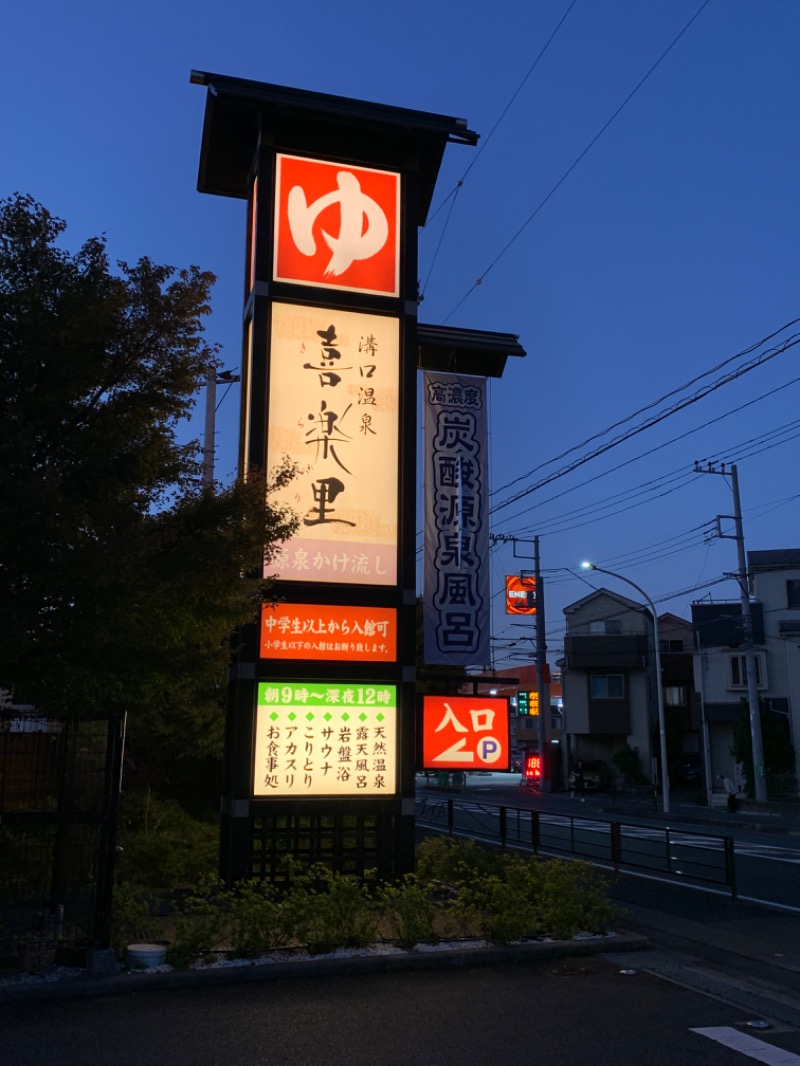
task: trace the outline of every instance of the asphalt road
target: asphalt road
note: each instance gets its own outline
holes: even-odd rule
[[[747,1011],[642,972],[623,974],[613,955],[471,969],[300,979],[181,991],[162,991],[79,1000],[18,1003],[0,1006],[3,1066],[112,1066],[226,1066],[237,1061],[253,1066],[498,1066],[508,1063],[542,1066],[613,1066],[644,1061],[650,1066],[702,1063],[706,1066],[743,1066],[749,1059],[729,1045],[758,1040],[760,1061],[782,1066],[800,1066],[800,1031],[774,1025],[762,1032],[749,1030]]]

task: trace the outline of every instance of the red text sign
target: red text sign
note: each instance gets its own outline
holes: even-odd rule
[[[423,696],[423,769],[476,770],[507,770],[509,766],[509,722],[508,699],[499,697],[475,696]]]
[[[391,608],[370,608],[355,606],[292,604],[281,603],[274,606],[262,605],[260,635],[260,658],[271,659],[394,662],[397,656],[397,611]]]

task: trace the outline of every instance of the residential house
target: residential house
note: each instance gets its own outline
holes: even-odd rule
[[[782,782],[783,790],[796,793],[796,782],[800,773],[800,548],[747,552],[750,606],[757,689],[761,703],[785,721],[786,735],[795,748],[795,772],[792,780]],[[742,620],[742,607],[740,599],[728,602],[702,602],[691,605],[695,638],[695,679],[702,698],[703,725],[708,737],[708,761],[711,778],[716,782],[725,776],[742,785],[741,768],[735,765],[732,753],[734,726],[747,700],[746,648]]]
[[[563,678],[565,723],[571,762],[602,760],[614,774],[613,754],[627,746],[638,750],[641,770],[648,780],[659,780],[660,740],[652,615],[646,606],[618,593],[601,588],[565,608],[566,628]],[[678,785],[682,768],[700,759],[700,702],[693,684],[691,624],[669,613],[659,616],[659,649],[661,657],[665,725],[671,784]]]

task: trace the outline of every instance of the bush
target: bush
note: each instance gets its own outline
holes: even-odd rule
[[[567,940],[580,932],[605,933],[618,912],[607,899],[605,878],[589,864],[581,861],[532,858],[481,848],[472,841],[462,842],[441,838],[425,840],[418,850],[419,881],[425,881],[449,919],[461,932],[486,937],[498,945],[544,934]]]
[[[212,823],[193,818],[174,800],[161,798],[149,790],[142,793],[128,793],[123,795],[120,821],[119,842],[122,848],[122,859],[117,872],[117,880],[152,890],[170,890],[194,886],[204,879],[214,876],[217,866],[219,846],[219,828],[216,820]]]
[[[157,939],[161,936],[161,923],[156,915],[157,901],[156,897],[141,888],[128,883],[121,883],[114,889],[111,938],[111,944],[120,957],[124,957],[128,944],[136,942],[145,942]]]
[[[269,883],[253,880],[238,883],[224,898],[228,913],[228,936],[231,955],[236,958],[255,958],[268,951],[284,948],[290,945],[295,933],[295,919],[289,906],[285,903],[277,889]]]
[[[431,837],[418,848],[418,871],[395,883],[375,885],[351,875],[336,873],[321,864],[304,867],[288,857],[284,864],[288,882],[279,888],[266,882],[244,881],[227,890],[216,877],[206,877],[176,908],[173,941],[166,960],[178,968],[226,951],[237,957],[255,958],[275,949],[303,947],[311,954],[326,954],[340,948],[369,946],[383,935],[407,951],[422,943],[431,943],[456,928],[462,936],[484,937],[499,945],[543,935],[567,940],[579,933],[606,933],[617,912],[607,899],[605,877],[583,861],[542,859],[484,849],[473,842]],[[134,884],[124,884],[117,889],[114,914],[115,946],[122,951],[131,939],[153,939],[153,897]]]
[[[342,947],[366,947],[375,940],[380,922],[379,908],[367,885],[355,876],[337,873],[320,864],[315,864],[302,874],[292,869],[290,888],[285,904],[296,939],[307,947],[310,954],[325,954]]]
[[[612,754],[611,760],[623,776],[626,785],[643,785],[648,783],[647,779],[642,771],[638,747],[633,747],[626,745]]]
[[[206,960],[215,956],[225,936],[228,918],[225,905],[226,897],[222,883],[216,878],[209,877],[202,881],[195,892],[184,900],[178,909],[178,917],[175,923],[175,936],[173,945],[168,949],[166,962],[179,968],[189,966],[196,960]]]
[[[557,939],[569,939],[580,933],[605,934],[618,913],[615,907],[607,899],[605,878],[588,863],[578,860],[541,860],[542,885],[538,905],[538,918],[541,928]]]
[[[459,894],[464,893],[480,917],[481,929],[484,935],[495,944],[506,944],[539,934],[537,898],[538,894],[539,868],[536,860],[528,861],[509,856],[500,873],[494,874],[482,881],[463,885]]]
[[[413,874],[409,874],[398,884],[387,884],[380,887],[378,895],[387,929],[399,947],[406,950],[412,949],[419,943],[434,943],[438,938],[434,928],[438,910],[427,887],[420,883]]]
[[[460,841],[441,836],[426,838],[416,849],[416,873],[420,882],[431,887],[450,886],[482,879],[497,873],[502,866],[502,854],[479,846],[473,840]]]

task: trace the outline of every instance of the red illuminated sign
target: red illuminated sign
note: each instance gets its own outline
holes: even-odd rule
[[[506,575],[506,613],[517,615],[536,615],[536,578],[531,576]]]
[[[482,770],[491,769],[503,771],[509,769],[509,721],[508,700],[500,697],[474,696],[423,696],[423,769]]]
[[[262,605],[260,632],[260,657],[266,659],[314,660],[393,662],[397,659],[397,613],[395,609],[350,606],[294,604],[281,603],[274,605]]]
[[[399,295],[400,194],[400,174],[280,154],[276,166],[274,279],[307,285],[394,296]]]
[[[524,776],[530,781],[537,781],[541,779],[542,775],[542,764],[541,755],[534,753],[527,753],[525,756]]]

